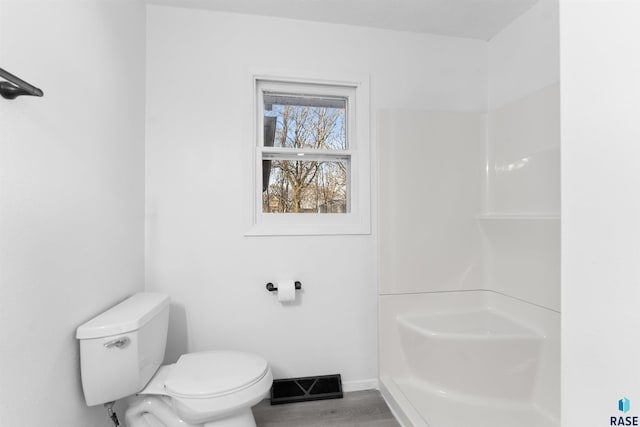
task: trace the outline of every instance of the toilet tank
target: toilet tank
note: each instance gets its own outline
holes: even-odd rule
[[[90,406],[106,403],[132,395],[143,389],[163,362],[167,335],[169,312],[169,296],[157,293],[138,293],[116,305],[77,328],[76,337],[80,343],[80,357],[82,382],[86,403]]]

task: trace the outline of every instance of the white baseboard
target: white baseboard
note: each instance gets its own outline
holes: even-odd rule
[[[366,390],[375,389],[379,389],[379,383],[377,378],[372,378],[372,379],[349,381],[342,382],[342,386],[343,392],[349,392]]]

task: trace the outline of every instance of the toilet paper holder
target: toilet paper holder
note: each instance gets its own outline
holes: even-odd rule
[[[279,289],[272,283],[270,282],[266,284],[266,289],[271,292],[277,291]],[[297,281],[294,282],[295,288],[296,290],[300,290],[301,288],[301,282]]]

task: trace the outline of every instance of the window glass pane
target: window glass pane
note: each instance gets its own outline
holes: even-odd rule
[[[346,150],[348,146],[346,123],[346,112],[347,102],[346,98],[328,97],[299,96],[268,93],[264,93],[265,136],[264,145],[270,147],[299,148],[333,150]]]
[[[349,161],[307,161],[279,159],[277,160],[263,160],[263,212],[268,213],[347,213]]]

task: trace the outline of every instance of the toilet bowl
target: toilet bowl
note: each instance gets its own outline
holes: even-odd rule
[[[136,398],[132,399],[125,415],[125,420],[128,427],[148,427],[151,420],[159,422],[159,426],[171,427],[175,426],[238,427],[254,427],[255,423],[250,408],[264,398],[271,386],[273,378],[270,370],[265,360],[253,354],[233,351],[210,351],[182,355],[176,364],[162,366],[143,390],[138,393]]]
[[[267,362],[257,355],[236,351],[207,351],[182,355],[175,364],[160,366],[164,355],[168,322],[169,299],[166,295],[140,292],[87,322],[77,329],[76,337],[80,342],[81,374],[85,399],[88,406],[107,403],[128,397],[128,408],[125,413],[126,427],[256,427],[251,408],[266,396],[274,380]]]

